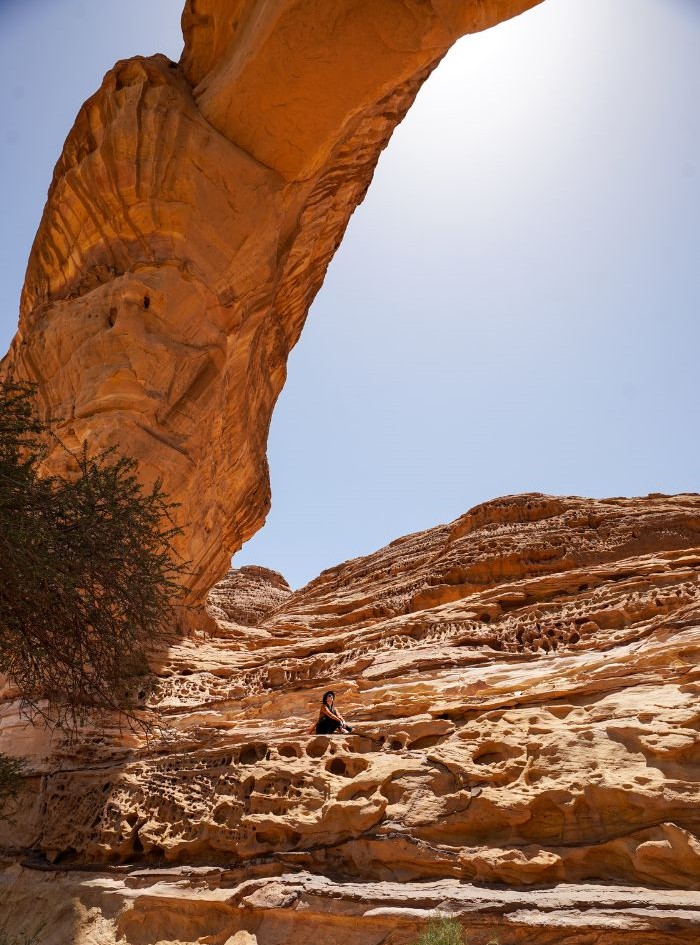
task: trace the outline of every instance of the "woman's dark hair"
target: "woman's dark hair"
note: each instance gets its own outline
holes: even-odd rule
[[[322,701],[323,705],[327,705],[327,701],[328,697],[333,696],[334,698],[335,694],[334,692],[329,690],[323,694]]]

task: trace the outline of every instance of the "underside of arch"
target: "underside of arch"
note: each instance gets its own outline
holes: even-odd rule
[[[137,458],[145,480],[161,479],[168,494],[181,505],[184,555],[192,562],[189,601],[201,605],[209,588],[225,573],[232,553],[260,527],[270,505],[266,447],[271,412],[285,379],[286,361],[352,213],[364,197],[380,153],[432,70],[459,36],[490,27],[535,5],[537,0],[367,0],[188,0],[183,15],[184,51],[179,64],[160,55],[117,62],[79,112],[57,165],[27,269],[18,331],[2,367],[37,383],[43,415],[57,419],[59,437],[70,447],[87,441],[91,449],[114,447]],[[49,463],[59,471],[65,455],[56,449]]]

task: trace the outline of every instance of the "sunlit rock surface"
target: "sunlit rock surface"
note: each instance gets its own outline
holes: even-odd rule
[[[26,273],[19,328],[3,368],[39,384],[39,404],[67,447],[117,448],[139,459],[144,479],[162,478],[164,490],[180,505],[179,517],[186,530],[180,547],[191,566],[189,603],[200,605],[199,621],[190,610],[189,625],[207,625],[202,606],[209,588],[226,573],[231,554],[261,526],[270,504],[266,444],[271,412],[285,378],[286,362],[353,210],[364,197],[379,155],[429,74],[458,36],[488,27],[535,5],[538,0],[370,0],[273,0],[188,0],[183,16],[185,47],[179,65],[161,55],[118,62],[80,111],[57,164]],[[57,446],[48,462],[61,471],[67,454]]]
[[[305,944],[323,937],[359,945],[409,942],[430,911],[454,912],[476,934],[529,945],[665,945],[700,941],[700,670],[700,496],[598,500],[527,495],[487,502],[452,523],[397,540],[374,554],[337,566],[293,594],[275,572],[249,568],[233,571],[211,597],[228,610],[219,635],[182,642],[155,664],[160,680],[149,711],[163,729],[148,742],[134,733],[116,741],[96,736],[84,747],[38,748],[31,763],[36,777],[11,832],[15,865],[3,874],[4,900],[14,923],[30,901],[41,903],[40,913],[77,923],[77,942],[224,942],[241,930],[256,935],[258,945]],[[328,737],[308,734],[326,688],[333,688],[354,734]],[[50,861],[63,871],[45,873]]]
[[[319,940],[361,945],[408,942],[431,913],[452,912],[476,937],[532,945],[695,945],[700,935],[698,688],[700,501],[697,496],[600,501],[524,496],[490,502],[453,523],[399,540],[371,556],[341,565],[294,594],[276,573],[250,567],[230,574],[209,597],[210,635],[194,634],[151,659],[157,685],[140,693],[149,730],[84,731],[76,743],[64,744],[19,720],[12,690],[0,702],[0,750],[27,758],[26,791],[1,827],[0,934],[22,943],[39,927],[41,945],[304,945]],[[456,38],[522,12],[535,0],[307,0],[188,0],[184,15],[185,49],[179,65],[159,56],[119,62],[81,110],[59,160],[29,263],[18,332],[2,370],[37,381],[42,414],[55,420],[65,446],[118,447],[139,458],[146,479],[162,478],[187,527],[181,549],[192,563],[189,601],[202,606],[209,588],[227,572],[230,553],[259,528],[270,504],[265,444],[270,416],[285,376],[285,363],[351,214],[366,192],[378,157],[424,81]],[[332,686],[355,732],[342,738],[309,735],[322,691]],[[66,455],[58,448],[47,461],[59,470]]]
[[[231,569],[225,577],[209,593],[207,607],[209,614],[216,620],[219,630],[230,629],[234,632],[242,626],[246,637],[252,637],[251,629],[259,625],[264,618],[284,604],[292,592],[284,577],[277,572],[258,566],[246,566],[239,569]],[[267,631],[260,632],[267,637]]]

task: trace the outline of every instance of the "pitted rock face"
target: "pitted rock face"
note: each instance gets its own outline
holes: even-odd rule
[[[0,750],[27,757],[27,788],[11,822],[0,821],[0,843],[10,865],[0,875],[1,929],[27,941],[41,924],[46,945],[181,943],[303,945],[319,940],[356,945],[406,945],[435,911],[457,915],[478,940],[496,935],[502,945],[696,945],[700,932],[699,773],[700,497],[593,500],[530,495],[487,502],[451,524],[399,539],[375,554],[331,568],[297,593],[264,569],[242,569],[211,594],[220,624],[153,657],[154,689],[141,693],[151,733],[83,731],[79,742],[65,745],[22,723],[10,690],[1,705]],[[182,551],[193,563],[189,601],[201,605],[236,549],[260,527],[269,505],[266,441],[271,412],[285,377],[285,364],[353,209],[363,199],[379,155],[424,81],[456,38],[532,7],[537,0],[308,0],[187,0],[183,61],[139,57],[116,65],[81,111],[63,149],[28,266],[19,330],[2,368],[38,382],[40,405],[68,446],[119,447],[139,459],[145,479],[160,477],[188,525]],[[351,736],[309,734],[327,687],[354,728]]]
[[[256,627],[272,612],[282,607],[292,593],[291,589],[282,575],[272,570],[258,566],[245,566],[239,569],[231,569],[223,580],[210,591],[207,602],[207,609],[217,622],[220,629],[229,628],[234,631],[236,627],[251,628]]]
[[[136,872],[123,888],[104,876],[83,887],[76,878],[70,892],[86,904],[102,882],[123,905],[105,927],[135,945],[147,934],[159,942],[164,922],[177,942],[252,930],[260,945],[311,941],[351,915],[347,940],[361,945],[412,941],[427,911],[446,901],[475,933],[497,932],[500,945],[564,942],[587,945],[594,927],[597,945],[695,943],[700,927],[697,892],[700,869],[700,699],[700,495],[602,500],[526,495],[487,502],[448,525],[404,537],[371,555],[330,568],[300,591],[290,592],[280,575],[258,567],[236,570],[211,595],[229,610],[218,635],[181,642],[157,663],[158,683],[149,708],[163,731],[163,740],[119,745],[102,737],[35,760],[36,802],[26,805],[12,841],[64,866],[116,863]],[[309,732],[327,687],[354,728],[351,735],[319,736]],[[169,882],[187,890],[190,906],[180,917],[168,911]],[[23,873],[12,880],[18,905],[38,887]],[[183,868],[207,881],[183,880]]]

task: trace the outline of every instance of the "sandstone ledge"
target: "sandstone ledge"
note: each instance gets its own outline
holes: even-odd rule
[[[242,881],[230,872],[211,869],[140,870],[126,873],[83,873],[39,872],[15,866],[0,873],[0,888],[6,914],[25,926],[28,907],[34,920],[46,917],[54,926],[48,942],[66,942],[79,926],[81,938],[89,942],[167,943],[204,942],[222,945],[242,929],[267,945],[307,945],[311,941],[334,941],[349,945],[403,945],[413,940],[424,922],[440,913],[460,919],[469,933],[471,942],[487,942],[496,934],[500,945],[619,945],[695,945],[700,937],[700,897],[695,893],[674,890],[649,892],[646,888],[563,884],[543,890],[514,890],[487,888],[447,880],[417,883],[372,883],[340,882],[303,872],[275,875]]]

